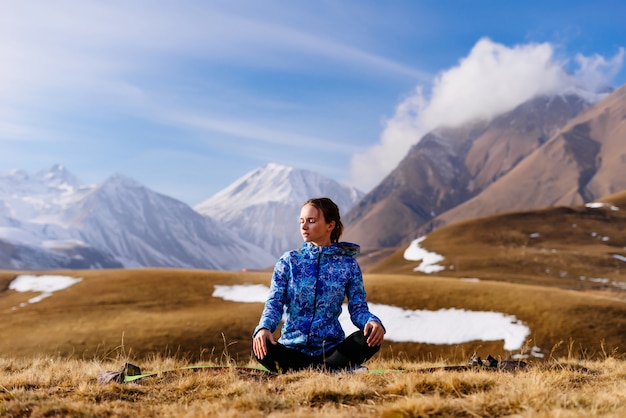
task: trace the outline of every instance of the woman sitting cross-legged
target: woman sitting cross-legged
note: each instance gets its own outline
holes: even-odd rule
[[[269,370],[282,372],[313,368],[335,371],[348,370],[368,370],[361,364],[377,353],[384,338],[385,330],[380,319],[369,311],[360,268],[355,258],[360,246],[338,241],[343,229],[337,205],[329,198],[309,199],[302,207],[300,215],[300,231],[304,241],[300,249],[287,252],[277,262],[273,273],[269,295],[258,325],[253,333],[253,351],[257,360]],[[359,330],[346,337],[339,321],[343,302],[347,296],[351,320]],[[278,342],[274,339],[273,334],[284,315],[285,319]]]

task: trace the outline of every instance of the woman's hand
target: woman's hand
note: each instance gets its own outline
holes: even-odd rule
[[[271,332],[265,328],[261,328],[256,334],[253,339],[253,351],[257,358],[262,359],[267,355],[267,340],[273,345],[277,344]]]
[[[383,326],[379,322],[375,321],[369,321],[365,326],[363,332],[367,340],[367,344],[371,347],[376,346],[381,344],[384,338],[385,332]]]

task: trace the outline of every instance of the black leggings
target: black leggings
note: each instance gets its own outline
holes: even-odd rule
[[[367,345],[366,338],[362,331],[356,331],[345,339],[342,343],[330,350],[318,356],[312,356],[301,353],[301,352],[278,343],[274,345],[268,342],[267,347],[267,355],[262,359],[255,357],[264,367],[274,372],[279,372],[294,371],[309,368],[314,368],[322,370],[339,370],[354,366],[359,365],[366,361],[379,351],[380,346],[371,347]]]

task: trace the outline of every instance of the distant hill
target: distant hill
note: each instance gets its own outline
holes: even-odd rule
[[[443,269],[429,275],[522,283],[578,290],[591,290],[609,292],[615,297],[626,300],[626,192],[620,192],[584,205],[568,207],[563,206],[485,216],[444,226],[426,235],[421,242],[397,248],[395,253],[368,269],[369,273],[420,274],[416,269],[422,261],[407,259],[412,247],[417,245],[425,251],[437,254],[442,258],[436,264]]]

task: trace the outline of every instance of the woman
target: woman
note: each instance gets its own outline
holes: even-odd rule
[[[270,290],[260,321],[253,334],[253,351],[256,358],[263,366],[273,371],[283,371],[298,370],[311,367],[332,370],[367,370],[360,365],[379,351],[385,331],[379,318],[369,312],[360,268],[354,257],[359,253],[359,245],[338,242],[343,230],[338,207],[330,198],[315,198],[309,200],[302,206],[300,216],[300,231],[304,241],[301,249],[287,252],[278,260],[274,269]],[[360,329],[346,338],[338,319],[346,296],[351,320]],[[273,334],[284,314],[284,322],[279,341],[274,340]]]

